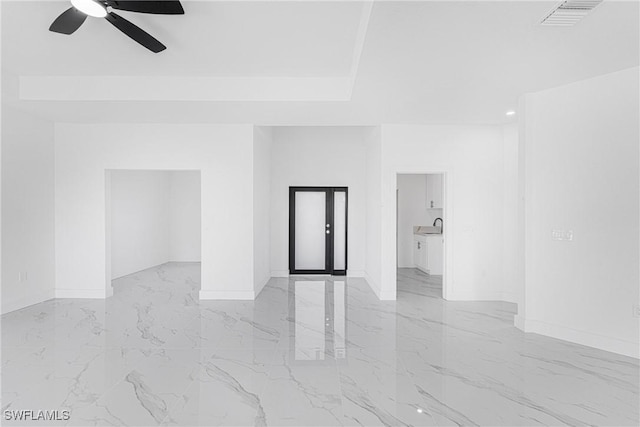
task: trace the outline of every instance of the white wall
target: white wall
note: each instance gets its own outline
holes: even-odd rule
[[[445,278],[448,284],[445,290],[445,298],[455,300],[504,300],[503,263],[503,228],[504,142],[502,128],[498,126],[459,126],[383,125],[382,130],[382,251],[381,294],[395,300],[396,276],[394,251],[396,215],[395,203],[396,173],[408,173],[445,172],[445,224],[447,244],[445,248],[446,257]]]
[[[199,171],[173,171],[168,173],[170,182],[169,208],[170,212],[170,227],[169,260],[177,262],[201,262],[201,180]]]
[[[366,154],[362,127],[278,127],[273,129],[272,161],[271,170],[271,267],[273,276],[283,276],[288,274],[288,252],[289,186],[348,186],[348,275],[363,276],[365,268],[366,186]]]
[[[170,177],[167,172],[157,171],[114,171],[110,173],[111,179],[111,240],[112,278],[118,278],[168,261],[170,250],[170,229],[171,221],[169,208],[170,194]]]
[[[253,228],[254,244],[253,248],[254,256],[254,288],[257,296],[271,277],[271,228],[271,160],[272,138],[272,129],[265,127],[254,127],[253,154]]]
[[[97,125],[57,124],[55,129],[56,243],[56,297],[104,297],[110,290],[106,287],[107,273],[106,266],[110,261],[106,251],[105,186],[105,170],[116,169],[179,170],[201,170],[202,213],[202,284],[200,295],[203,299],[220,298],[252,299],[254,294],[253,259],[253,209],[253,183],[252,174],[253,128],[247,125],[101,124]]]
[[[2,113],[2,233],[2,314],[52,298],[54,294],[55,260],[54,243],[54,141],[53,124],[7,106],[3,106]],[[23,281],[18,280],[21,274]]]
[[[414,174],[404,174],[398,176],[397,183],[397,192],[398,206],[397,227],[398,231],[397,242],[398,267],[403,268],[411,268],[415,267],[413,259],[414,233],[413,226],[431,225],[430,219],[426,207],[426,175]]]
[[[639,357],[639,319],[632,316],[633,305],[640,304],[639,241],[639,199],[640,195],[639,170],[640,111],[639,102],[638,67],[536,93],[527,96],[525,117],[526,235],[526,316],[523,329],[632,356]],[[573,241],[553,241],[552,230],[573,230]]]
[[[365,278],[370,286],[380,299],[395,299],[395,289],[385,289],[385,294],[381,293],[382,272],[381,268],[382,260],[382,203],[382,128],[378,127],[364,128],[366,187],[366,228],[365,251],[366,255],[365,264]]]
[[[523,224],[519,223],[519,154],[518,125],[503,126],[503,197],[502,210],[503,247],[502,254],[503,279],[502,300],[517,303],[517,297],[524,278],[520,276],[520,269],[523,265],[524,241],[521,237]]]

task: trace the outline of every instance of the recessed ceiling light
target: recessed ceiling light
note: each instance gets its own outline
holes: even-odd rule
[[[71,2],[74,7],[87,15],[99,18],[103,18],[107,16],[107,12],[106,7],[99,3],[93,0],[71,0]]]
[[[418,408],[417,411],[419,413],[423,413],[423,410],[420,408]]]
[[[516,112],[511,110],[512,111],[507,111],[506,114],[506,116],[512,116],[516,114]]]

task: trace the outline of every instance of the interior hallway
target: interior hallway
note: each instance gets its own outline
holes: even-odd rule
[[[398,270],[398,301],[379,301],[363,279],[328,277],[295,277],[271,280],[255,301],[198,301],[200,264],[170,263],[117,280],[114,296],[105,300],[55,299],[2,316],[2,409],[33,407],[71,409],[70,425],[426,425],[638,425],[638,360],[517,330],[513,326],[514,304],[499,302],[445,302],[441,297],[441,283],[414,269]]]

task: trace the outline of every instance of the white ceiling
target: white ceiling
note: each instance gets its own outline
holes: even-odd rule
[[[359,21],[363,4],[356,2],[237,2],[182,1],[186,15],[152,15],[118,11],[114,11],[138,25],[167,45],[168,49],[160,54],[148,52],[122,34],[104,19],[89,18],[75,34],[68,36],[49,32],[48,27],[55,18],[70,6],[69,1],[8,1],[3,4],[3,35],[11,39],[2,47],[6,66],[21,74],[34,75],[111,75],[262,76],[292,77],[313,76],[341,76],[349,73]]]
[[[47,31],[52,20],[69,6],[67,2],[2,1],[2,45],[3,101],[59,122],[198,122],[251,123],[281,125],[409,123],[503,123],[505,111],[515,108],[519,95],[635,66],[639,64],[639,2],[607,0],[573,28],[544,27],[537,25],[556,1],[451,1],[375,2],[305,1],[241,2],[183,1],[186,16],[154,16],[122,12],[123,16],[141,26],[167,45],[167,51],[153,55],[125,37],[104,20],[90,19],[72,36],[64,36]],[[18,87],[20,75],[23,79],[22,101]]]

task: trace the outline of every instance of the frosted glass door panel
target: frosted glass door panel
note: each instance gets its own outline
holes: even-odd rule
[[[295,270],[325,270],[326,226],[326,192],[299,191],[295,193]]]
[[[334,194],[334,270],[345,270],[346,260],[346,207],[347,205],[346,192],[335,191]]]

